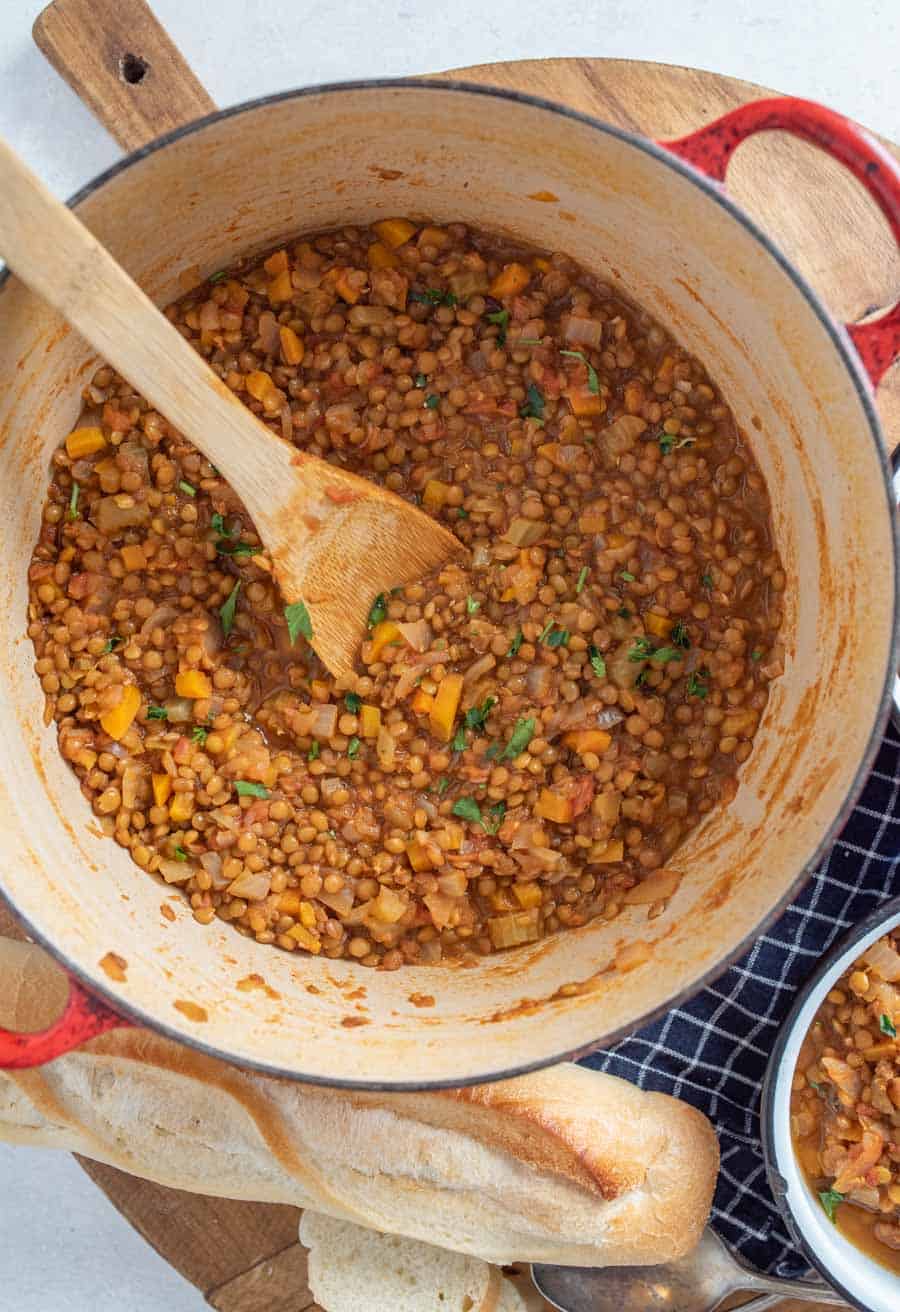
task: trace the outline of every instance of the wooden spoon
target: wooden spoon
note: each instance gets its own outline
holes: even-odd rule
[[[212,462],[243,501],[268,551],[286,604],[303,602],[309,614],[313,646],[330,672],[350,678],[374,597],[390,588],[420,578],[449,558],[466,554],[458,539],[429,516],[377,485],[316,457],[307,455],[273,434],[236,397],[76,217],[50,193],[6,143],[0,140],[0,252],[16,274],[78,329],[96,351]]]

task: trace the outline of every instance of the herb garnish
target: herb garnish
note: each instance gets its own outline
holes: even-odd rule
[[[704,666],[697,671],[690,674],[687,685],[687,692],[689,696],[695,696],[701,700],[705,700],[709,690],[706,681],[709,677],[709,672],[708,668]]]
[[[480,707],[469,708],[465,713],[465,725],[474,731],[479,732],[484,730],[487,717],[498,699],[493,696],[488,696]]]
[[[446,776],[442,776],[438,781],[437,788],[437,792],[439,797],[443,796],[451,784],[449,780]]]
[[[208,282],[213,284],[223,280],[227,277],[227,270],[220,270],[210,275]]]
[[[456,752],[461,752],[466,750],[467,744],[466,734],[464,725],[460,725],[455,734],[451,744],[451,749]]]
[[[352,714],[357,714],[361,708],[361,697],[357,694],[353,692],[347,692],[344,697],[345,708]]]
[[[583,589],[588,576],[589,570],[589,566],[583,566],[579,574],[575,589],[576,595],[579,595]]]
[[[626,619],[630,618],[631,614],[629,608],[623,606],[618,609],[616,613],[620,618]]]
[[[179,489],[187,495],[195,498],[197,491],[195,487],[185,480],[180,480],[178,484]]]
[[[663,431],[659,433],[658,438],[660,449],[664,456],[670,454],[673,450],[692,445],[694,441],[693,437],[686,437],[678,440],[675,435]]]
[[[498,347],[502,347],[506,344],[510,312],[506,309],[501,309],[497,311],[486,315],[488,322],[498,325],[499,329],[497,340]]]
[[[358,756],[361,745],[361,741],[359,737],[354,735],[349,740],[347,748],[347,757],[352,760]]]
[[[554,649],[568,645],[570,634],[567,629],[561,628],[552,633],[547,637],[545,645],[550,649]]]
[[[526,392],[526,402],[520,407],[519,414],[521,418],[533,418],[543,425],[545,401],[543,395],[534,382],[529,382]]]
[[[523,631],[520,626],[517,631],[510,644],[507,654],[507,658],[515,657],[518,653],[524,640],[524,636]]]
[[[556,622],[552,619],[547,622],[547,624],[538,637],[538,642],[543,643],[554,627]]]
[[[424,404],[425,407],[433,410],[439,407],[440,401],[440,397],[436,394],[429,394],[426,398]]]
[[[386,618],[387,612],[387,602],[385,594],[383,593],[377,596],[374,601],[370,610],[367,622],[368,627],[372,628]]]
[[[111,635],[106,641],[101,654],[105,655],[111,653],[115,647],[123,643],[124,639],[117,635]]]
[[[590,393],[595,395],[599,394],[600,388],[598,376],[594,368],[587,359],[584,353],[580,351],[568,350],[560,350],[559,354],[563,356],[572,357],[580,360],[586,365],[588,373],[588,388]]]
[[[234,785],[235,789],[239,796],[251,796],[263,799],[268,799],[269,793],[267,789],[261,784],[244,780],[236,780]]]
[[[313,761],[319,759],[320,753],[320,743],[316,740],[312,742],[307,754],[307,761]]]
[[[79,516],[78,505],[80,493],[80,486],[77,482],[73,482],[67,515],[69,520],[76,520]]]
[[[284,614],[287,624],[291,645],[293,646],[299,633],[302,634],[308,641],[312,640],[313,634],[311,620],[306,606],[302,600],[289,605],[284,608]]]
[[[455,802],[452,809],[452,814],[458,817],[474,823],[481,823],[482,819],[480,807],[476,801],[470,797],[462,797]]]
[[[489,809],[489,813],[493,818],[489,820],[482,818],[482,824],[486,832],[491,835],[495,835],[498,831],[503,822],[506,809],[506,803],[502,800],[492,805]]]
[[[664,664],[671,661],[683,659],[681,651],[673,647],[661,647],[650,653],[650,659]]]
[[[526,750],[534,734],[536,723],[535,717],[528,718],[518,718],[509,741],[500,756],[500,760],[513,759]]]
[[[454,306],[458,303],[458,299],[453,292],[430,288],[423,292],[415,289],[408,292],[408,300],[433,306],[441,305]]]
[[[187,862],[188,858],[188,854],[181,844],[174,847],[174,856],[176,861],[181,862]]]
[[[588,647],[589,660],[592,669],[598,678],[605,678],[607,673],[605,660],[597,648],[593,644]]]
[[[897,1030],[891,1018],[886,1014],[881,1014],[879,1021],[879,1027],[881,1032],[887,1036],[893,1038],[897,1038]]]
[[[216,551],[220,554],[230,556],[233,558],[248,557],[258,554],[262,551],[262,547],[249,544],[242,541],[233,544],[229,544],[227,540],[221,538],[216,544]]]
[[[686,627],[682,621],[678,621],[673,627],[671,635],[671,639],[674,645],[683,649],[690,649],[690,638]]]
[[[152,705],[147,708],[146,716],[150,720],[158,720],[162,721],[168,719],[168,710],[164,706]]]
[[[635,576],[628,571],[622,570],[619,575],[619,578],[628,583],[635,581]]]
[[[751,653],[751,660],[756,663],[761,661],[763,654],[762,650],[756,647]]]
[[[223,633],[227,638],[234,624],[236,606],[238,594],[241,587],[241,582],[239,579],[235,584],[230,594],[219,610]]]
[[[414,376],[414,385],[420,389],[424,388],[427,384],[427,378],[425,374],[420,372]]]
[[[205,745],[209,731],[206,727],[196,726],[192,730],[191,737],[192,741],[202,747]]]
[[[818,1195],[823,1209],[831,1222],[835,1222],[835,1213],[837,1206],[845,1200],[845,1195],[832,1189],[820,1191]]]
[[[649,658],[653,653],[653,648],[651,640],[644,636],[637,636],[633,644],[628,653],[628,659],[632,662],[638,662]]]
[[[467,614],[472,615],[476,613],[479,610],[481,603],[469,594],[466,599],[466,606]]]

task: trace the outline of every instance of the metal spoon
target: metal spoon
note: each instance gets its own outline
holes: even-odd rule
[[[754,1271],[740,1263],[713,1230],[707,1227],[697,1247],[688,1255],[672,1263],[639,1267],[613,1267],[592,1269],[536,1264],[532,1266],[533,1283],[546,1300],[562,1312],[712,1312],[731,1294],[748,1291],[764,1295],[740,1306],[740,1312],[759,1312],[785,1298],[844,1306],[839,1296],[823,1282],[780,1280]]]

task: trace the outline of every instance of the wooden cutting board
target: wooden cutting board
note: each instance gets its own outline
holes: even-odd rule
[[[850,320],[870,315],[900,298],[900,259],[882,220],[860,186],[828,158],[790,139],[767,134],[742,146],[729,173],[729,190],[772,235],[839,317]],[[297,1242],[298,1209],[201,1197],[159,1187],[81,1158],[80,1165],[145,1239],[220,1312],[316,1312],[306,1281],[305,1253]],[[215,108],[148,9],[132,0],[55,0],[35,24],[35,39],[57,69],[125,147],[134,149],[160,130]],[[455,71],[452,76],[536,94],[656,138],[675,137],[744,102],[772,93],[750,83],[689,68],[619,60],[557,59],[486,65]],[[878,393],[881,416],[893,444],[900,443],[900,368],[895,368]],[[0,906],[0,933],[16,934],[11,917]],[[780,1312],[802,1312],[799,1303],[783,1302]],[[153,69],[165,69],[164,85],[154,84]],[[100,51],[92,34],[100,29],[107,40]]]

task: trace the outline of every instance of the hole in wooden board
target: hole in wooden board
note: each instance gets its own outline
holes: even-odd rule
[[[127,52],[120,57],[119,64],[120,79],[129,84],[137,84],[142,81],[149,68],[147,61],[135,53]]]

